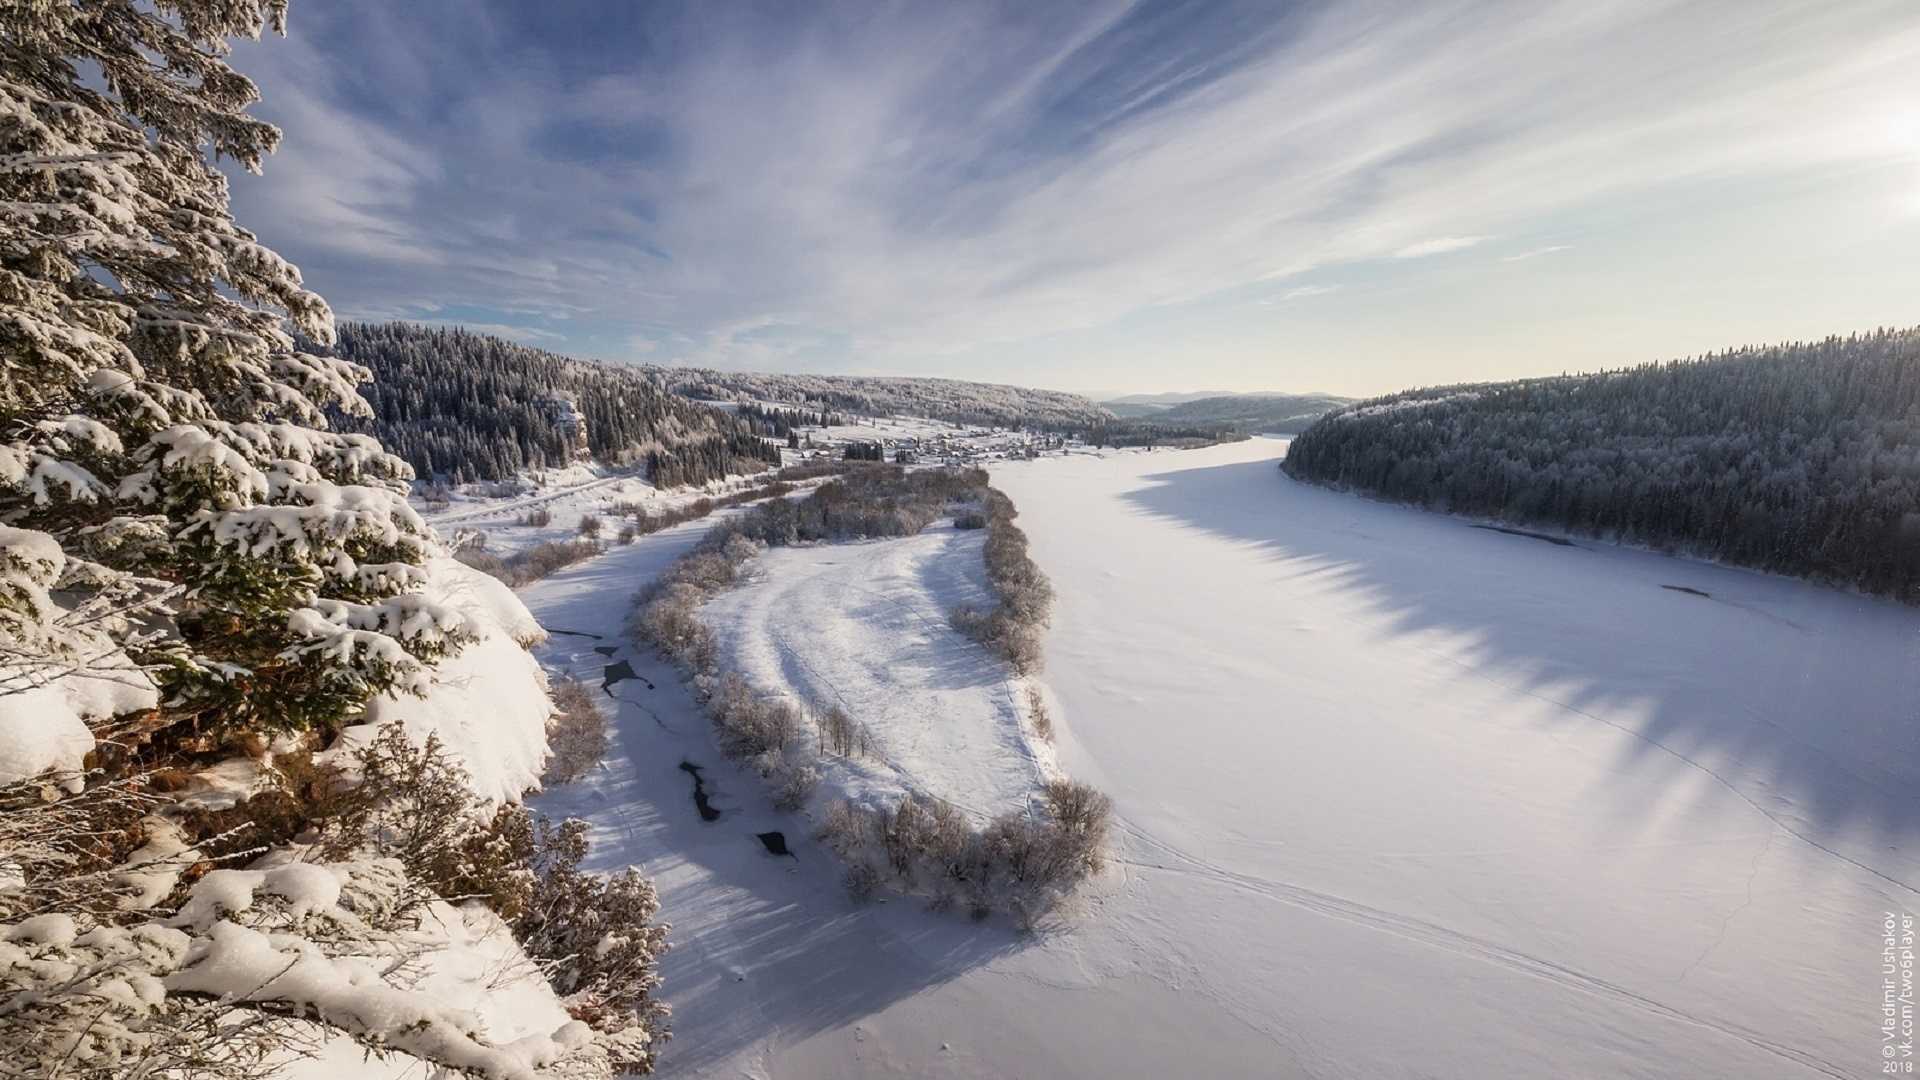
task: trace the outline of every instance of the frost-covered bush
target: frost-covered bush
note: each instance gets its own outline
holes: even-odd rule
[[[491,552],[478,549],[468,548],[455,551],[452,557],[464,565],[503,580],[507,577],[507,570],[504,560],[499,556]]]
[[[803,500],[772,499],[731,520],[718,524],[702,543],[702,550],[718,550],[730,536],[740,535],[771,546],[823,540],[912,536],[946,514],[949,504],[978,502],[986,489],[986,473],[976,469],[933,469],[909,471],[895,465],[846,465],[838,478],[821,486]]]
[[[823,707],[816,706],[813,710],[818,747],[821,753],[844,757],[865,756],[872,752],[872,734],[866,726],[853,720],[846,711],[836,704]]]
[[[1047,742],[1054,741],[1054,729],[1051,716],[1046,707],[1044,699],[1036,686],[1028,685],[1026,693],[1029,720],[1036,733]]]
[[[640,603],[628,623],[629,633],[642,643],[653,647],[682,665],[697,678],[717,678],[718,643],[712,631],[697,619],[697,610],[707,595],[690,585],[676,584],[655,591],[652,585],[641,593]]]
[[[551,690],[556,713],[548,731],[551,754],[543,779],[546,784],[562,784],[578,780],[599,763],[605,754],[609,741],[605,718],[590,691],[578,679],[567,678],[554,683]]]
[[[543,968],[571,1014],[597,1032],[598,1050],[618,1072],[651,1072],[657,1042],[666,1038],[666,1007],[651,996],[660,983],[652,965],[665,948],[666,924],[654,925],[659,906],[652,884],[630,868],[607,878],[580,871],[587,849],[585,823],[575,820],[554,824],[513,802],[489,808],[432,739],[418,747],[392,728],[356,755],[354,772],[360,777],[354,806],[328,824],[326,846],[346,851],[360,837],[370,851],[387,857],[442,897],[480,899],[507,921],[519,943]]]
[[[166,801],[147,791],[146,777],[137,775],[108,783],[96,783],[70,795],[36,780],[0,786],[0,920],[56,910],[92,917],[112,918],[123,909],[123,900],[136,892],[136,886],[121,877],[125,860],[146,842],[144,820]]]
[[[512,918],[517,938],[529,954],[541,962],[572,1016],[594,1030],[612,1071],[620,1075],[651,1073],[657,1060],[658,1044],[668,1039],[668,1008],[652,995],[661,983],[656,968],[657,958],[667,950],[668,924],[657,922],[658,900],[653,884],[630,867],[608,877],[585,873],[578,869],[588,850],[585,822],[570,820],[555,827],[543,817],[538,823],[529,863],[533,884],[527,904]]]
[[[790,812],[801,810],[818,790],[821,774],[808,754],[794,745],[783,751],[767,751],[748,759],[748,765],[762,778],[770,801],[776,810]]]
[[[952,803],[909,792],[892,808],[857,807],[838,799],[826,805],[813,837],[847,864],[849,892],[857,902],[885,884],[905,894],[926,896],[931,907],[941,911],[962,899],[976,917],[1005,910],[1026,926],[1055,907],[1082,879],[1102,871],[1111,814],[1111,801],[1085,784],[1057,779],[1042,789],[1042,812],[1032,815],[1008,813],[977,826]]]
[[[530,546],[503,561],[503,572],[498,576],[510,586],[518,587],[542,579],[563,568],[596,556],[604,550],[598,541],[583,537],[574,540],[541,542]]]
[[[1028,542],[1023,532],[1011,522],[1016,512],[1010,500],[1000,491],[988,488],[983,497],[987,534],[983,547],[983,558],[996,604],[985,612],[969,602],[960,604],[948,613],[952,627],[1001,657],[1023,676],[1038,671],[1043,659],[1041,635],[1048,622],[1053,596],[1051,585],[1028,554]]]
[[[766,699],[755,693],[736,673],[726,672],[708,703],[707,711],[715,726],[716,738],[723,753],[734,759],[752,758],[771,752],[777,754],[786,750],[798,737],[802,727],[799,712],[790,702]]]

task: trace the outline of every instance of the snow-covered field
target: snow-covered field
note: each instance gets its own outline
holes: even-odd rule
[[[967,810],[980,824],[997,814],[1024,808],[1045,779],[1044,744],[1033,744],[1024,733],[1022,687],[1000,661],[950,627],[945,613],[957,604],[993,605],[981,556],[985,530],[956,530],[945,520],[911,538],[769,549],[747,565],[752,579],[709,603],[700,614],[722,643],[722,667],[737,670],[750,686],[786,695],[812,712],[835,704],[874,735],[873,753],[855,758],[824,756],[825,791],[875,809],[892,808],[907,789],[932,795]]]
[[[504,557],[543,542],[560,542],[578,538],[583,517],[604,516],[606,541],[620,525],[614,516],[619,506],[639,506],[654,514],[685,507],[705,496],[726,494],[754,486],[762,478],[736,477],[699,487],[663,491],[628,472],[582,463],[564,470],[543,470],[518,479],[518,492],[496,496],[454,491],[445,504],[426,505],[416,496],[413,504],[448,543],[460,542],[470,534],[483,534],[483,549]],[[543,512],[546,525],[529,524],[530,518]]]
[[[615,752],[592,779],[539,798],[540,809],[592,818],[600,866],[637,862],[657,879],[676,945],[663,966],[676,1032],[663,1073],[712,1076],[1787,1077],[1880,1073],[1883,918],[1914,909],[1920,884],[1919,610],[1760,575],[1589,544],[1562,546],[1301,486],[1274,469],[1283,443],[1260,440],[1197,451],[1068,456],[995,468],[1059,594],[1044,680],[1055,703],[1061,766],[1114,796],[1123,832],[1114,870],[1091,886],[1072,924],[1030,936],[901,903],[853,908],[828,856],[802,843],[794,860],[767,856],[754,834],[805,826],[768,810],[754,778],[725,764],[675,677],[617,636],[631,592],[700,534],[698,522],[562,571],[521,594],[554,635],[542,658],[607,688],[618,714]],[[719,821],[701,821],[681,761],[699,764]]]

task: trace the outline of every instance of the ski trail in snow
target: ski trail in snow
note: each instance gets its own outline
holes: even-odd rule
[[[1732,1024],[1687,1013],[1631,989],[1548,960],[1413,917],[1401,915],[1310,889],[1232,871],[1193,856],[1123,820],[1119,826],[1133,842],[1181,865],[1146,863],[1120,856],[1116,861],[1136,868],[1200,875],[1269,899],[1487,962],[1567,988],[1624,1004],[1667,1019],[1718,1032],[1813,1071],[1844,1080],[1851,1074],[1832,1062]]]
[[[565,498],[579,495],[613,485],[632,478],[619,476],[610,476],[584,482],[578,485],[561,488],[523,497],[499,501],[484,507],[429,517],[428,522],[436,528],[479,519],[503,516]]]

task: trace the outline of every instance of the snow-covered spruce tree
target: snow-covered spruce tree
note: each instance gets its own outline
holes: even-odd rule
[[[424,686],[429,662],[463,640],[462,617],[412,596],[430,540],[403,498],[406,467],[368,437],[326,433],[324,409],[364,410],[355,388],[366,372],[347,362],[300,353],[290,330],[324,344],[333,338],[331,313],[292,267],[232,221],[220,157],[257,171],[279,132],[243,111],[257,97],[253,84],[225,63],[228,38],[283,30],[286,0],[0,0],[0,516],[9,567],[52,540],[65,558],[62,578],[33,589],[0,589],[0,635],[45,635],[54,613],[32,607],[47,588],[83,599],[109,585],[177,588],[167,633],[135,650],[166,693],[165,719],[207,729],[299,729],[338,719],[381,690]]]
[[[245,113],[255,88],[224,62],[228,38],[282,28],[286,0],[0,0],[0,736],[47,727],[36,693],[70,708],[80,744],[92,748],[101,716],[139,710],[140,726],[168,733],[115,767],[71,775],[81,756],[61,737],[56,766],[0,760],[0,1078],[267,1075],[307,1037],[343,1032],[376,1052],[404,1052],[447,1074],[517,1080],[648,1071],[664,1028],[650,962],[662,943],[650,886],[631,873],[605,883],[576,874],[596,917],[575,926],[558,904],[549,925],[520,934],[571,964],[539,1010],[489,1022],[411,980],[460,926],[483,936],[514,929],[485,907],[457,908],[437,896],[467,896],[462,884],[540,878],[542,845],[500,852],[470,775],[441,781],[442,830],[419,837],[412,862],[375,853],[378,825],[338,838],[324,830],[336,776],[299,752],[260,766],[278,780],[228,811],[184,811],[167,793],[207,743],[187,732],[245,735],[330,727],[384,692],[428,689],[433,662],[474,639],[473,661],[508,630],[427,567],[435,542],[404,500],[407,467],[370,437],[327,432],[325,410],[363,411],[358,365],[300,353],[296,341],[333,338],[331,314],[292,268],[231,221],[220,157],[257,169],[278,133]],[[504,965],[552,982],[512,943],[492,951]],[[340,850],[286,842],[302,824]],[[404,771],[417,785],[451,775],[417,765]],[[599,916],[642,925],[602,931]],[[100,681],[127,694],[74,690]],[[406,744],[396,720],[387,744]]]

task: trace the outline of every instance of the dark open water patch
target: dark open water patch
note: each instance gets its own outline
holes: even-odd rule
[[[797,855],[789,849],[783,831],[770,831],[755,834],[771,856],[785,856],[797,859]]]
[[[629,661],[622,660],[605,666],[601,685],[601,689],[610,696],[613,686],[623,681],[631,680],[640,681],[650,690],[657,689],[653,683],[633,670]]]
[[[1489,525],[1475,525],[1471,527],[1539,540],[1559,546],[1576,547],[1573,541],[1561,537],[1508,527]]]
[[[596,634],[585,632],[551,628],[546,628],[546,632],[551,635],[574,636],[585,637],[596,640],[603,640],[603,635]]]
[[[620,646],[596,646],[592,648],[594,652],[607,657],[613,656],[618,650]]]
[[[1711,598],[1711,594],[1705,591],[1685,586],[1667,584],[1663,584],[1661,588],[1704,598]]]
[[[702,767],[684,760],[678,765],[679,769],[690,774],[694,779],[693,801],[703,822],[713,822],[721,816],[721,812],[710,804],[702,775]]]

